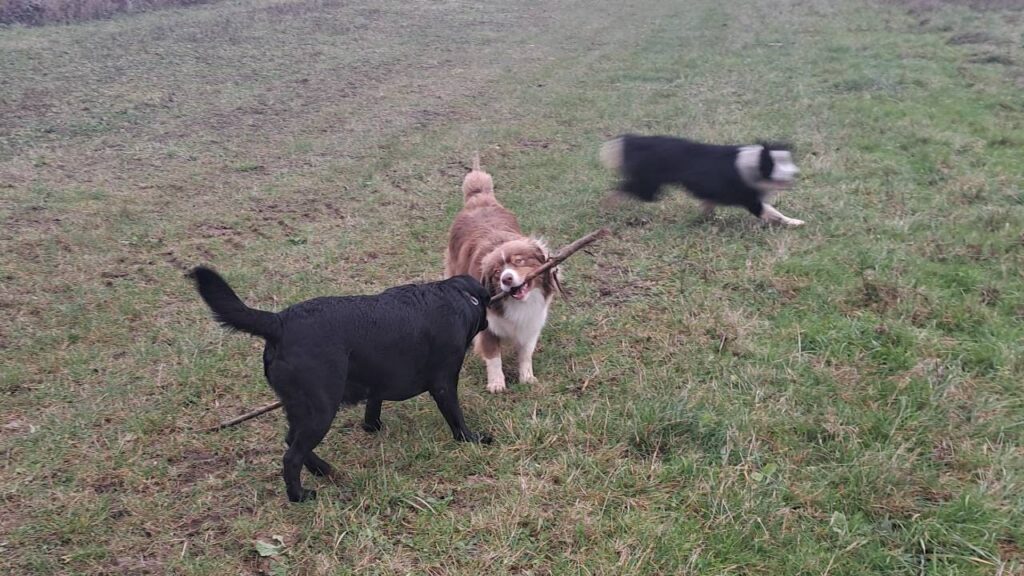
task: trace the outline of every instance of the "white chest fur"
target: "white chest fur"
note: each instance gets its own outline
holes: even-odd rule
[[[550,301],[541,290],[535,289],[522,301],[517,301],[510,298],[505,300],[502,313],[488,312],[489,330],[501,339],[520,344],[536,341],[546,321]]]

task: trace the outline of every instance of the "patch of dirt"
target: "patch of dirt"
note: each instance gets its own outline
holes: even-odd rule
[[[518,146],[522,148],[533,149],[547,149],[551,146],[551,142],[544,140],[537,140],[524,138],[518,141]]]
[[[968,59],[968,62],[978,64],[997,64],[1005,66],[1011,66],[1015,65],[1015,61],[1011,58],[1003,54],[985,54],[972,57]]]
[[[1019,0],[898,0],[913,14],[921,14],[949,6],[965,6],[971,9],[979,11],[1006,10],[1009,11],[1017,11],[1024,10],[1024,4]]]
[[[783,301],[788,302],[796,299],[803,289],[807,288],[812,283],[808,279],[792,277],[777,277],[771,279],[770,286],[779,296]]]
[[[947,45],[958,45],[981,44],[989,43],[995,40],[989,33],[981,31],[974,31],[957,34],[947,40]]]
[[[268,236],[267,232],[268,228],[280,230],[285,236],[293,236],[298,231],[293,224],[306,223],[311,223],[327,219],[342,221],[348,218],[342,209],[330,201],[325,202],[321,200],[311,198],[290,203],[268,202],[256,202],[252,208],[253,222],[249,227],[250,231],[264,238]]]
[[[127,576],[145,576],[161,574],[165,574],[167,571],[165,564],[162,560],[145,556],[140,557],[114,558],[111,565],[111,574],[119,574]]]
[[[160,255],[169,265],[183,272],[187,272],[192,268],[180,259],[177,255],[174,250],[168,250],[160,253]]]
[[[845,308],[848,313],[863,309],[872,310],[879,313],[883,313],[896,307],[901,301],[902,296],[900,288],[876,277],[872,274],[865,274],[862,278],[861,286],[855,290],[845,301]]]
[[[992,306],[996,304],[1000,301],[1001,293],[998,288],[991,286],[984,286],[980,288],[979,295],[982,303],[987,306]]]
[[[41,235],[50,235],[54,234],[62,222],[62,218],[51,215],[45,207],[37,205],[27,205],[8,215],[0,228],[0,240],[11,241],[23,236],[25,232],[33,231]]]
[[[1005,562],[1019,561],[1024,561],[1024,550],[1016,540],[1011,536],[1004,536],[997,539],[996,543],[1000,552],[1000,558]]]
[[[655,281],[638,278],[630,278],[632,272],[623,267],[610,264],[602,269],[600,278],[588,278],[582,275],[578,276],[578,282],[597,286],[597,299],[606,305],[618,306],[650,297],[657,283]]]
[[[169,458],[167,462],[176,468],[178,479],[183,482],[192,483],[212,475],[225,468],[230,464],[230,459],[225,456],[201,449],[192,449],[183,451],[180,455]]]

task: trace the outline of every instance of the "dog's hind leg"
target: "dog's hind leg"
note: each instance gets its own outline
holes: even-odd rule
[[[304,463],[305,466],[309,472],[317,476],[330,476],[333,472],[331,465],[320,458],[311,450]],[[290,426],[285,439],[286,446],[291,446],[293,435],[293,428]]]
[[[300,362],[302,369],[300,374],[287,363],[274,363],[269,370],[270,383],[282,401],[289,426],[286,439],[289,445],[282,460],[282,475],[285,483],[288,499],[292,502],[301,502],[316,498],[316,491],[303,488],[301,481],[301,472],[304,465],[310,467],[311,471],[329,472],[331,467],[312,452],[329,430],[341,401],[340,397],[333,397],[332,392],[338,379],[344,382],[347,374],[347,360],[341,359],[330,365],[307,362]]]
[[[303,488],[300,476],[303,465],[308,462],[313,450],[322,440],[329,429],[334,417],[334,411],[325,406],[313,413],[299,416],[289,415],[290,429],[288,435],[293,439],[283,458],[283,469],[282,474],[285,482],[288,497],[291,502],[302,502],[316,498],[316,491]]]
[[[504,375],[502,369],[501,350],[501,346],[499,338],[488,330],[485,330],[476,337],[476,347],[477,351],[484,360],[486,365],[487,377],[487,390],[493,393],[497,393],[506,390],[506,384]]]
[[[701,210],[701,219],[710,219],[714,214],[714,212],[717,206],[715,203],[708,200],[700,200]]]
[[[788,217],[784,215],[772,206],[764,202],[760,218],[766,222],[782,224],[788,226],[799,226],[805,224],[804,221]]]
[[[622,183],[620,187],[622,191],[646,202],[652,202],[657,200],[659,190],[661,186],[660,182],[650,180],[641,178],[630,178]]]
[[[488,444],[493,441],[489,435],[472,432],[467,426],[458,400],[457,389],[459,369],[455,369],[454,376],[447,376],[432,386],[429,391],[449,426],[456,441]]]
[[[382,404],[382,400],[371,398],[367,399],[362,427],[367,432],[376,432],[382,429],[382,423],[380,419]]]

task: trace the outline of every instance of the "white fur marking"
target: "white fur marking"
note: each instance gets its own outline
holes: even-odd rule
[[[599,154],[599,158],[602,164],[607,168],[611,170],[617,170],[621,169],[623,160],[623,142],[622,138],[617,138],[606,142],[602,145]]]
[[[516,271],[510,268],[505,268],[500,275],[501,283],[501,289],[503,292],[507,292],[511,291],[513,287],[517,287],[523,284],[523,280]],[[504,281],[507,276],[511,280],[507,285]]]
[[[749,186],[756,189],[761,190],[759,184],[760,176],[759,172],[760,160],[760,156],[763,148],[760,144],[740,147],[735,162],[735,166],[742,180]]]
[[[805,222],[801,220],[790,218],[784,215],[772,206],[768,204],[763,204],[763,209],[761,218],[767,222],[771,222],[778,223],[793,227],[805,224]]]
[[[529,342],[536,342],[545,324],[551,297],[544,294],[542,289],[533,289],[523,301],[505,299],[503,306],[503,310],[500,315],[489,311],[488,317],[489,330],[501,339],[513,342],[517,347]]]
[[[502,362],[500,354],[496,357],[485,360],[487,375],[487,390],[492,393],[498,393],[506,390],[505,378],[502,369]]]
[[[792,156],[789,151],[781,150],[774,150],[769,152],[772,158],[774,166],[771,176],[772,180],[783,182],[790,182],[794,180],[796,176],[800,171],[792,160]]]

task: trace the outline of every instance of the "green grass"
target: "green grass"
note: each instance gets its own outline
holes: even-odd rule
[[[0,388],[0,572],[23,574],[447,573],[712,574],[1012,574],[1024,570],[1024,230],[1021,13],[924,2],[903,6],[829,0],[651,2],[325,3],[232,1],[59,27],[0,29]],[[615,234],[564,265],[571,300],[556,303],[535,361],[540,384],[487,395],[482,362],[468,358],[460,391],[470,424],[497,437],[494,446],[457,446],[428,397],[385,406],[381,435],[361,432],[358,409],[341,412],[319,453],[343,472],[338,484],[308,478],[321,497],[313,504],[287,506],[279,471],[284,423],[279,412],[213,435],[198,429],[272,399],[262,378],[257,340],[218,329],[181,272],[200,262],[219,267],[250,304],[275,309],[314,295],[363,293],[440,276],[447,225],[459,207],[461,178],[475,149],[495,177],[499,196],[529,230],[560,246],[601,225]],[[660,204],[600,208],[612,182],[595,160],[602,139],[626,131],[675,133],[724,143],[779,137],[795,143],[803,179],[778,207],[809,224],[796,230],[765,228],[737,209],[702,222],[694,202],[676,194]],[[261,559],[255,543],[279,535],[284,553]]]

